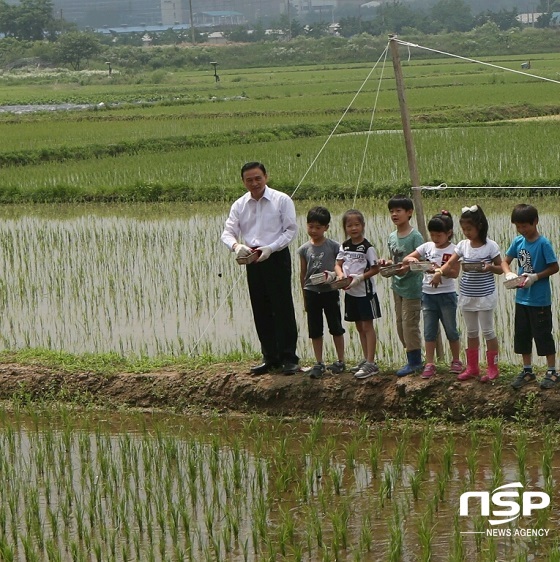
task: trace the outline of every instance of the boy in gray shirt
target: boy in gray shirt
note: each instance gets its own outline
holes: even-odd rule
[[[311,276],[318,273],[333,272],[340,245],[332,240],[327,238],[325,234],[329,227],[331,217],[329,212],[326,208],[318,206],[309,210],[307,217],[307,229],[310,239],[298,249],[301,267],[300,272],[300,280],[303,292],[305,309],[307,315],[309,335],[311,339],[316,363],[309,372],[310,378],[321,378],[327,369],[334,374],[342,373],[345,369],[344,348],[344,335],[345,331],[342,324],[338,289],[334,289],[327,283],[315,285],[311,281]],[[323,312],[326,318],[329,330],[332,336],[337,355],[337,360],[326,367],[323,360]]]

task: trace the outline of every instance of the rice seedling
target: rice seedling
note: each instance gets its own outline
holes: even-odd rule
[[[388,560],[391,562],[397,562],[402,560],[403,540],[403,535],[401,514],[400,513],[396,502],[394,506],[392,518],[390,519],[388,524],[389,528],[389,547]]]
[[[409,483],[414,500],[418,502],[420,492],[420,488],[421,482],[423,477],[421,472],[417,470],[409,478]]]
[[[520,430],[517,437],[516,446],[516,453],[518,464],[518,477],[520,482],[525,486],[527,479],[527,453],[528,441],[527,434],[524,430]]]
[[[435,533],[434,514],[430,507],[430,505],[420,520],[418,527],[418,538],[420,550],[419,560],[423,562],[430,562],[432,559],[433,551],[432,547]]]
[[[447,440],[443,454],[442,461],[443,475],[445,479],[450,479],[452,474],[453,464],[453,459],[455,448],[455,444],[453,434]]]
[[[368,437],[384,435],[378,458],[378,478],[371,477],[369,446],[343,424],[329,427],[329,437],[309,449],[310,426],[299,422],[262,423],[262,433],[268,435],[260,445],[227,422],[214,419],[177,428],[157,423],[149,430],[137,423],[133,424],[141,429],[113,435],[115,424],[93,425],[86,445],[83,431],[64,432],[46,418],[37,433],[31,420],[27,429],[23,417],[18,423],[8,419],[0,429],[0,449],[7,452],[9,442],[15,443],[14,466],[0,460],[0,487],[9,491],[0,510],[0,549],[6,544],[6,558],[25,559],[25,547],[30,558],[61,560],[82,559],[123,561],[125,556],[139,561],[171,559],[262,560],[273,556],[285,558],[330,559],[460,559],[460,553],[476,552],[477,559],[489,559],[482,535],[462,534],[460,546],[455,534],[468,524],[473,531],[485,531],[488,521],[474,511],[471,524],[456,515],[458,495],[471,487],[462,475],[468,468],[465,457],[455,452],[473,445],[459,432],[441,442],[434,435],[432,443],[442,461],[438,474],[431,474],[426,464],[423,473],[424,494],[418,494],[418,501],[409,501],[410,474],[417,474],[423,437],[430,427],[422,425],[417,438],[412,425],[397,432],[373,431]],[[518,462],[515,447],[519,440],[502,431],[502,465],[507,479],[517,476]],[[492,489],[492,455],[481,448],[474,489]],[[403,432],[409,432],[408,443],[420,442],[418,453],[402,463],[403,478],[397,478],[394,460]],[[527,449],[526,467],[531,478],[537,465],[541,470],[544,450],[555,451],[552,437],[548,446]],[[545,560],[555,545],[545,537],[531,545],[536,560]],[[531,519],[531,524],[550,526],[558,511],[553,505]],[[349,444],[354,440],[358,445],[353,453],[354,477],[344,478]],[[57,457],[71,455],[61,463],[44,462],[49,453],[40,445],[43,434]],[[289,486],[276,486],[278,471],[285,468],[289,474]],[[37,461],[42,460],[44,477],[25,487],[25,502],[22,485],[39,474]],[[522,543],[509,542],[506,557],[514,559]],[[194,504],[187,483],[194,476],[198,491]],[[46,483],[52,488],[50,506],[44,500]],[[335,473],[341,475],[337,494],[332,480]],[[96,478],[105,462],[106,482]],[[323,462],[329,462],[320,480],[316,476]],[[234,463],[239,473],[237,488],[233,485]],[[204,488],[198,485],[199,478],[207,480]],[[325,445],[330,454],[324,461]]]
[[[227,251],[217,253],[212,268],[203,260],[191,260],[191,246],[208,238],[219,240],[227,204],[153,208],[153,217],[142,207],[132,208],[128,217],[90,213],[85,216],[83,210],[69,211],[71,216],[65,219],[49,217],[46,209],[44,217],[13,211],[0,225],[0,264],[6,289],[3,315],[0,324],[4,347],[15,348],[26,345],[62,349],[74,352],[107,352],[142,355],[197,353],[206,350],[215,354],[239,352],[238,325],[252,325],[245,286],[241,281],[234,286],[232,314],[221,306],[230,287],[222,279],[239,277],[239,268]],[[375,220],[368,221],[368,237],[380,253],[393,226],[372,202],[364,200],[359,206]],[[504,201],[500,210],[489,207],[490,224],[504,248],[513,234],[509,221],[508,202]],[[497,310],[497,330],[502,334],[511,333],[513,322],[509,307],[511,294],[499,290],[500,305]],[[389,322],[379,334],[384,357],[390,363],[400,345],[395,327]],[[550,214],[544,212],[540,221],[553,243],[560,243],[554,236],[560,229],[557,215],[551,207]],[[383,314],[389,317],[392,304],[389,285],[380,279],[377,286]],[[329,205],[333,216],[331,237],[340,240],[343,234],[337,219],[347,204],[338,202]],[[249,355],[258,352],[258,342],[255,334],[249,329],[244,337],[245,353]],[[297,245],[305,240],[304,215],[309,203],[298,204],[300,230]],[[502,337],[504,361],[515,360],[508,338]],[[351,330],[348,340],[349,355],[357,355],[355,334]],[[309,349],[305,338],[306,328],[300,319],[300,349]],[[297,310],[302,308],[299,287],[294,279],[294,293]],[[558,288],[553,284],[554,301],[559,300]],[[439,201],[454,210],[455,203]],[[198,282],[203,278],[208,281],[204,289]]]
[[[459,523],[458,514],[455,514],[453,518],[453,541],[449,557],[449,560],[455,562],[461,562],[466,559],[466,555],[464,542]]]
[[[470,430],[470,444],[469,448],[467,452],[466,461],[468,469],[469,477],[469,481],[470,487],[474,485],[476,477],[478,465],[478,460],[479,448],[480,442],[476,427]]]
[[[491,423],[493,439],[492,442],[492,454],[491,458],[492,464],[492,486],[495,488],[501,485],[503,481],[503,469],[502,465],[503,443],[503,421],[496,417]]]

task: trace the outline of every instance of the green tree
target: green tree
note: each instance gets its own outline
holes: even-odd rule
[[[516,17],[519,14],[515,8],[510,11],[506,10],[501,10],[498,12],[487,11],[478,15],[474,18],[474,26],[479,27],[489,21],[496,23],[500,30],[505,31],[514,28],[521,28],[522,24],[518,21]]]
[[[225,33],[228,40],[234,42],[249,42],[253,40],[251,36],[248,32],[247,27],[243,26],[238,26],[233,29]]]
[[[324,21],[320,21],[313,24],[314,25],[309,25],[305,26],[305,33],[307,37],[319,38],[329,35],[329,23]]]
[[[58,40],[56,52],[57,62],[69,64],[75,70],[80,70],[84,62],[97,55],[102,51],[101,43],[95,34],[75,31],[63,34]]]
[[[382,4],[377,11],[377,17],[372,23],[372,32],[377,35],[389,33],[400,33],[404,27],[414,28],[418,19],[418,14],[410,5],[399,0],[395,0]]]
[[[466,4],[464,0],[439,0],[432,8],[431,12],[433,19],[441,24],[441,30],[465,32],[471,30],[474,25],[474,19],[471,13],[470,7]]]
[[[360,17],[345,17],[339,20],[340,27],[339,32],[341,36],[345,37],[349,37],[360,34],[362,31],[362,23]]]
[[[53,3],[49,0],[21,0],[19,4],[13,5],[8,4],[5,0],[0,0],[0,32],[4,33],[7,37],[14,37],[21,40],[42,40],[46,37],[55,38],[56,31],[60,28],[60,23],[55,20],[53,16]]]

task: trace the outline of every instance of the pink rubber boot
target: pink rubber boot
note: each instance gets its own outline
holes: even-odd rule
[[[479,367],[479,349],[470,349],[466,349],[467,365],[467,369],[462,373],[458,375],[457,379],[463,381],[473,378],[477,378],[480,374]]]
[[[498,351],[494,350],[489,350],[486,352],[487,364],[487,371],[485,375],[481,378],[481,382],[486,382],[491,381],[495,379],[499,376],[498,359]]]

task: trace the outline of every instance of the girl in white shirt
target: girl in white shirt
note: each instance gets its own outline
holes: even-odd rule
[[[481,382],[491,381],[498,377],[498,342],[494,327],[494,310],[497,304],[495,274],[502,274],[500,250],[496,242],[488,238],[488,221],[480,205],[474,205],[470,207],[463,207],[460,224],[466,239],[459,242],[451,259],[441,268],[443,274],[461,260],[464,268],[459,284],[460,292],[458,304],[462,312],[467,330],[467,369],[457,377],[460,381],[480,376],[479,363],[479,326],[486,343],[487,372],[480,378]]]
[[[450,372],[458,374],[464,370],[463,365],[459,358],[460,350],[459,333],[457,327],[456,313],[457,307],[457,296],[455,282],[459,272],[458,264],[448,268],[444,276],[441,268],[452,258],[456,247],[451,241],[453,234],[453,221],[449,212],[444,210],[429,221],[428,226],[431,241],[421,245],[413,252],[404,258],[403,263],[417,262],[421,259],[431,263],[433,267],[424,273],[422,288],[422,308],[424,323],[424,336],[426,351],[426,363],[421,378],[432,378],[436,373],[434,359],[439,322],[443,325],[452,353]]]

